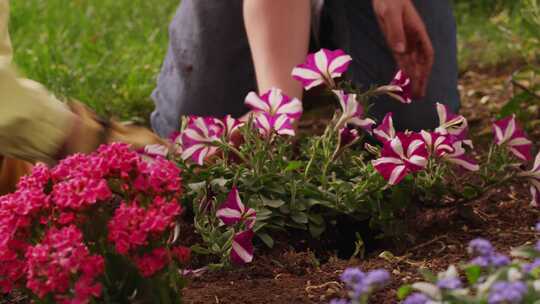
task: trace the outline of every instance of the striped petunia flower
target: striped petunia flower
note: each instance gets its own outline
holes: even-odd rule
[[[540,151],[536,157],[533,166],[531,170],[521,173],[520,175],[527,178],[531,183],[530,189],[532,197],[531,205],[536,207],[540,206]]]
[[[479,171],[479,165],[471,158],[466,154],[466,150],[463,146],[464,142],[462,141],[455,141],[452,146],[454,150],[452,153],[448,153],[443,155],[443,159],[448,162],[452,163],[461,167],[469,171]]]
[[[387,180],[390,185],[395,185],[402,181],[404,177],[410,173],[419,171],[425,168],[427,164],[428,153],[426,145],[421,136],[417,133],[413,133],[407,134],[403,133],[399,133],[395,138],[385,143],[381,152],[381,158],[372,161],[374,168]]]
[[[437,103],[436,105],[439,122],[439,127],[434,131],[436,131],[442,134],[449,134],[454,137],[454,141],[464,141],[465,144],[472,147],[472,142],[468,138],[468,123],[464,116],[454,114],[450,111],[449,107],[441,103]]]
[[[184,160],[191,159],[197,164],[202,165],[207,156],[214,154],[218,148],[215,144],[220,141],[223,133],[223,126],[218,119],[209,117],[199,117],[193,116],[189,118],[189,122],[186,128],[182,133],[181,137],[182,145],[182,151],[181,155]]]
[[[437,132],[428,132],[423,129],[420,133],[426,144],[430,155],[438,157],[441,157],[447,154],[453,153],[455,151],[451,137],[448,135],[441,134]]]
[[[292,123],[292,119],[285,114],[277,115],[272,115],[268,113],[264,113],[255,117],[255,126],[264,137],[269,136],[274,132],[279,135],[295,136],[295,131]]]
[[[254,235],[254,233],[251,229],[235,234],[233,238],[230,258],[232,263],[236,265],[243,265],[252,262],[254,255],[254,248],[252,240]]]
[[[528,161],[532,159],[531,153],[532,143],[527,137],[523,130],[516,121],[515,115],[513,115],[494,122],[493,127],[495,137],[495,141],[497,145],[506,147],[517,157],[523,161]]]
[[[241,222],[245,222],[247,227],[251,229],[254,226],[256,218],[256,213],[254,209],[245,207],[240,198],[239,193],[236,187],[233,187],[227,198],[225,202],[222,203],[216,213],[216,216],[227,225],[231,226]]]
[[[340,148],[344,148],[352,145],[357,142],[360,138],[360,136],[357,130],[345,127],[339,130],[340,142]]]
[[[378,88],[378,91],[381,91],[401,102],[401,103],[408,104],[412,103],[412,86],[410,78],[402,70],[398,70],[398,71],[395,75],[390,84]]]
[[[391,140],[396,137],[396,132],[393,124],[393,120],[392,113],[387,113],[384,118],[382,122],[378,127],[373,130],[373,133],[377,139],[378,140],[383,144]]]
[[[299,119],[302,114],[302,104],[300,100],[286,96],[280,89],[273,88],[260,96],[254,92],[250,92],[245,99],[245,104],[257,114],[268,114],[271,116],[276,116],[285,115],[291,119]]]
[[[349,124],[357,126],[365,130],[370,134],[372,128],[375,123],[372,119],[363,117],[365,115],[363,106],[357,101],[357,94],[347,94],[343,91],[339,90],[334,90],[335,95],[338,97],[342,112],[341,116],[335,128],[340,129]]]
[[[347,69],[352,59],[352,58],[340,49],[332,51],[324,48],[317,52],[308,55],[306,61],[293,69],[292,74],[293,78],[301,82],[305,89],[307,90],[325,83],[329,88],[334,88],[336,87],[334,79],[342,76],[342,75]]]
[[[215,121],[222,126],[223,130],[223,135],[227,141],[231,141],[233,133],[244,124],[238,119],[234,118],[230,115],[227,115],[222,119]]]

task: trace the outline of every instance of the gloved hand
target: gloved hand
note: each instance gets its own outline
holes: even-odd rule
[[[68,104],[72,112],[76,114],[77,120],[74,126],[74,130],[68,137],[64,145],[55,158],[59,160],[71,154],[78,153],[88,153],[93,151],[102,144],[117,142],[129,143],[134,149],[142,148],[147,145],[156,144],[166,145],[170,144],[146,128],[126,123],[121,123],[114,120],[106,120],[99,118],[90,108],[79,102],[73,101]]]

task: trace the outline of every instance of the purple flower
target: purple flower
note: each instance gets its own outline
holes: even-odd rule
[[[413,293],[404,300],[403,304],[426,304],[430,301],[429,297],[421,293]]]
[[[437,282],[437,287],[441,288],[442,289],[447,289],[451,290],[459,288],[462,286],[462,283],[459,278],[453,277],[451,278],[446,278],[442,279]]]
[[[351,287],[363,281],[366,276],[366,274],[359,269],[357,268],[349,268],[345,270],[341,276],[341,281]]]
[[[534,270],[536,269],[540,269],[540,258],[536,258],[532,263],[524,264],[522,267],[522,271],[526,273],[530,273]]]
[[[253,258],[254,247],[252,241],[254,234],[252,230],[248,230],[235,234],[232,244],[231,256],[231,260],[233,264],[238,265],[243,265],[252,262]]]
[[[519,281],[515,282],[496,282],[491,286],[488,298],[488,304],[496,304],[503,303],[507,304],[514,303],[521,303],[524,296],[527,292],[527,286],[524,282]]]
[[[324,48],[313,54],[308,55],[305,62],[299,65],[293,69],[292,74],[293,78],[301,82],[305,89],[308,90],[324,83],[331,88],[335,88],[335,83],[333,79],[341,76],[347,69],[352,59],[352,58],[343,51],[338,49],[333,51]]]
[[[349,300],[345,299],[334,299],[330,301],[330,304],[350,304],[351,302]]]
[[[469,244],[468,249],[469,253],[473,255],[486,256],[492,255],[494,252],[493,246],[491,244],[488,240],[480,238],[479,238],[472,240]]]
[[[497,145],[501,146],[503,145],[509,149],[515,156],[524,161],[528,161],[532,159],[531,152],[532,143],[527,137],[523,130],[515,120],[515,115],[510,116],[501,120],[493,122],[493,128],[495,136],[495,140]]]
[[[540,222],[538,223],[537,223],[535,227],[536,231],[540,233]]]
[[[364,110],[361,104],[356,100],[356,94],[347,94],[342,91],[334,90],[334,92],[338,98],[342,109],[342,114],[336,126],[339,129],[350,124],[355,125],[365,130],[369,133],[371,133],[371,128],[376,123],[372,119],[364,118]]]
[[[490,262],[492,266],[497,267],[501,267],[510,264],[510,258],[502,254],[496,253],[492,255],[490,257]]]
[[[387,113],[384,118],[382,122],[378,127],[373,130],[373,133],[378,140],[383,144],[391,140],[396,137],[396,132],[393,123],[392,113]]]
[[[385,285],[389,282],[390,278],[390,276],[389,272],[383,269],[377,269],[367,273],[367,275],[364,280],[364,283],[369,286],[373,288],[374,287],[381,287]]]
[[[254,209],[248,208],[245,207],[240,198],[239,193],[236,187],[233,187],[230,193],[229,193],[226,201],[220,205],[219,209],[217,210],[216,215],[224,223],[229,226],[234,225],[245,220],[248,228],[252,229],[256,219],[256,213]]]
[[[285,115],[292,120],[299,119],[302,114],[302,103],[298,99],[289,97],[283,94],[281,90],[276,88],[272,88],[261,96],[254,92],[250,92],[245,99],[245,104],[252,109],[252,111],[258,114],[269,114],[269,116],[280,116]]]

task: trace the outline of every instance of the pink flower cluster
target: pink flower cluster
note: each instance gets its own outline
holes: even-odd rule
[[[420,171],[426,168],[430,159],[436,161],[440,160],[455,164],[469,171],[477,171],[479,168],[475,161],[468,156],[463,145],[468,143],[466,121],[464,117],[453,114],[447,107],[437,103],[440,125],[435,131],[408,132],[402,133],[395,131],[391,113],[387,114],[382,123],[373,132],[376,138],[384,144],[381,153],[381,157],[371,162],[376,170],[387,180],[390,185],[395,185],[402,181],[408,174]],[[450,119],[454,123],[449,123]]]
[[[160,236],[165,230],[173,228],[176,218],[181,214],[182,210],[180,205],[175,199],[168,201],[161,197],[156,197],[148,208],[142,207],[140,203],[136,201],[128,203],[122,202],[119,208],[115,210],[114,214],[108,225],[109,231],[108,239],[114,244],[117,252],[124,255],[128,255],[136,249],[142,246],[146,246],[151,238],[156,235]]]
[[[173,163],[157,155],[152,162],[147,162],[127,145],[123,144],[102,145],[95,153],[87,155],[78,154],[65,159],[52,169],[42,165],[36,165],[31,174],[21,179],[15,193],[0,197],[0,286],[4,293],[25,286],[38,297],[52,296],[58,303],[86,303],[92,298],[98,298],[101,294],[101,275],[105,270],[103,256],[109,251],[124,255],[138,265],[142,275],[152,275],[158,268],[155,263],[149,263],[144,252],[153,252],[160,248],[164,249],[167,256],[176,256],[178,249],[168,249],[167,243],[182,212],[182,208],[178,200],[182,192],[180,169]],[[108,223],[107,227],[97,227],[87,235],[83,233],[94,220]],[[89,247],[108,241],[110,245],[107,249],[100,246],[95,254],[90,254]],[[167,258],[165,265],[171,260]]]
[[[27,265],[27,287],[41,299],[52,293],[57,303],[89,303],[91,298],[98,298],[101,294],[102,287],[99,278],[104,270],[104,258],[98,255],[91,255],[88,249],[84,244],[82,233],[74,226],[68,226],[60,229],[52,228],[45,235],[41,243],[29,247],[26,253]]]

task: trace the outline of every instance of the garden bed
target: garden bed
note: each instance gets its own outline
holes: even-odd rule
[[[327,303],[332,298],[343,295],[343,287],[339,281],[339,276],[346,267],[356,266],[364,270],[383,268],[392,273],[392,283],[372,299],[371,303],[396,303],[396,291],[399,286],[422,279],[417,269],[426,268],[441,272],[451,264],[466,261],[469,257],[466,250],[468,242],[478,236],[492,240],[493,245],[503,253],[508,253],[511,248],[523,245],[534,239],[535,234],[532,228],[540,217],[540,212],[529,207],[530,197],[527,185],[516,183],[495,189],[457,213],[453,210],[428,210],[420,215],[415,238],[405,250],[386,243],[369,250],[365,259],[338,259],[336,247],[326,252],[294,249],[302,247],[292,241],[283,240],[270,252],[256,257],[253,264],[245,268],[208,273],[190,280],[184,294],[186,303]],[[490,125],[491,113],[496,113],[513,92],[507,84],[512,67],[468,72],[462,75],[460,86],[463,106],[462,113],[469,119],[472,135],[477,143],[478,152],[482,153],[482,142],[491,140],[490,130],[482,129]],[[317,113],[312,122],[302,123],[311,132],[324,125]],[[540,129],[530,136],[536,140],[540,139]],[[296,239],[292,234],[290,240]]]

